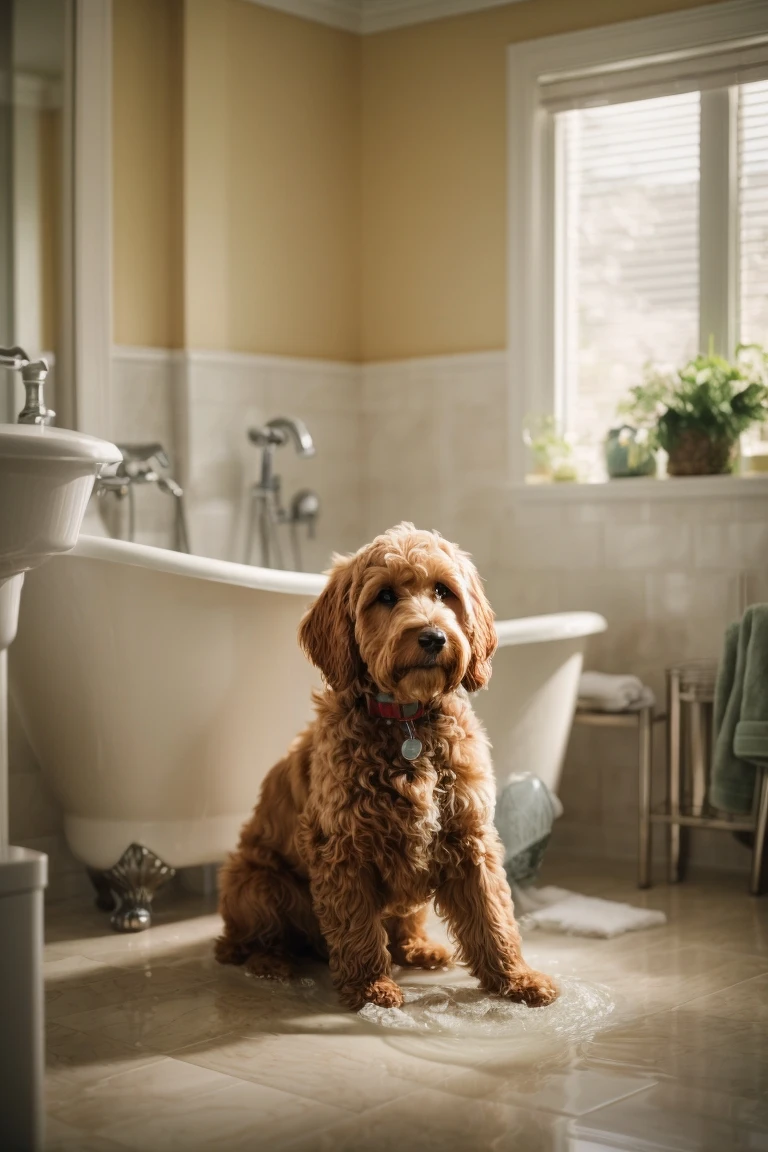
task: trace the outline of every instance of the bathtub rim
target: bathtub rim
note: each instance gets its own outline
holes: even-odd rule
[[[270,592],[286,593],[313,597],[319,595],[328,579],[320,574],[268,569],[173,551],[169,549],[82,534],[73,549],[65,555],[121,564],[166,573]]]
[[[598,613],[583,611],[574,611],[508,619],[496,621],[496,627],[499,648],[525,645],[535,643],[580,639],[606,632],[608,625],[606,619]]]
[[[326,575],[264,568],[177,552],[168,549],[82,534],[73,549],[60,557],[73,556],[120,564],[257,590],[317,597],[327,582]],[[499,620],[495,623],[499,648],[544,642],[584,638],[604,632],[608,626],[604,617],[594,612],[574,611]]]

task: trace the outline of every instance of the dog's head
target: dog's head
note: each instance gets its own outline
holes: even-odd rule
[[[336,557],[326,587],[304,617],[299,632],[300,643],[310,660],[320,669],[330,687],[339,691],[358,685],[362,688],[373,686],[401,702],[429,700],[463,686],[470,692],[485,686],[491,674],[491,660],[497,642],[492,613],[475,568],[468,555],[436,533],[416,530],[412,524],[404,523],[386,532],[351,557]]]

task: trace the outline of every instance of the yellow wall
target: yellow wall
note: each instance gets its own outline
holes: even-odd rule
[[[180,0],[113,0],[113,206],[114,341],[119,344],[180,347],[184,339],[182,277],[183,273],[181,155],[182,130],[181,79],[182,10]]]
[[[239,0],[115,0],[114,103],[115,340],[119,343],[200,347],[348,360],[386,359],[497,348],[505,345],[506,231],[505,47],[512,42],[700,5],[703,0],[535,0],[361,38]]]
[[[397,30],[363,38],[362,211],[362,357],[364,361],[504,348],[506,342],[506,231],[505,48],[509,43],[700,5],[702,0],[533,0],[469,15]]]
[[[187,327],[192,346],[347,360],[359,359],[359,252],[360,38],[240,0],[186,0],[185,143]]]

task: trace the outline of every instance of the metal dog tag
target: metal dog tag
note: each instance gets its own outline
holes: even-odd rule
[[[401,753],[404,758],[410,762],[415,761],[421,754],[423,746],[421,741],[417,738],[407,738],[403,743],[401,747]]]
[[[405,726],[409,735],[403,742],[401,746],[401,754],[409,762],[415,761],[421,754],[423,747],[422,742],[416,737],[414,727],[410,722],[406,722]]]

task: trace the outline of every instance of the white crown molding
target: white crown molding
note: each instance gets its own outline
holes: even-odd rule
[[[361,0],[250,0],[250,2],[291,15],[354,33],[360,34],[362,29]]]
[[[305,19],[364,35],[405,26],[473,13],[514,3],[532,2],[532,0],[249,0],[254,3]]]
[[[369,34],[399,27],[434,21],[461,15],[473,14],[480,11],[515,3],[533,2],[531,0],[361,0],[361,34]]]

